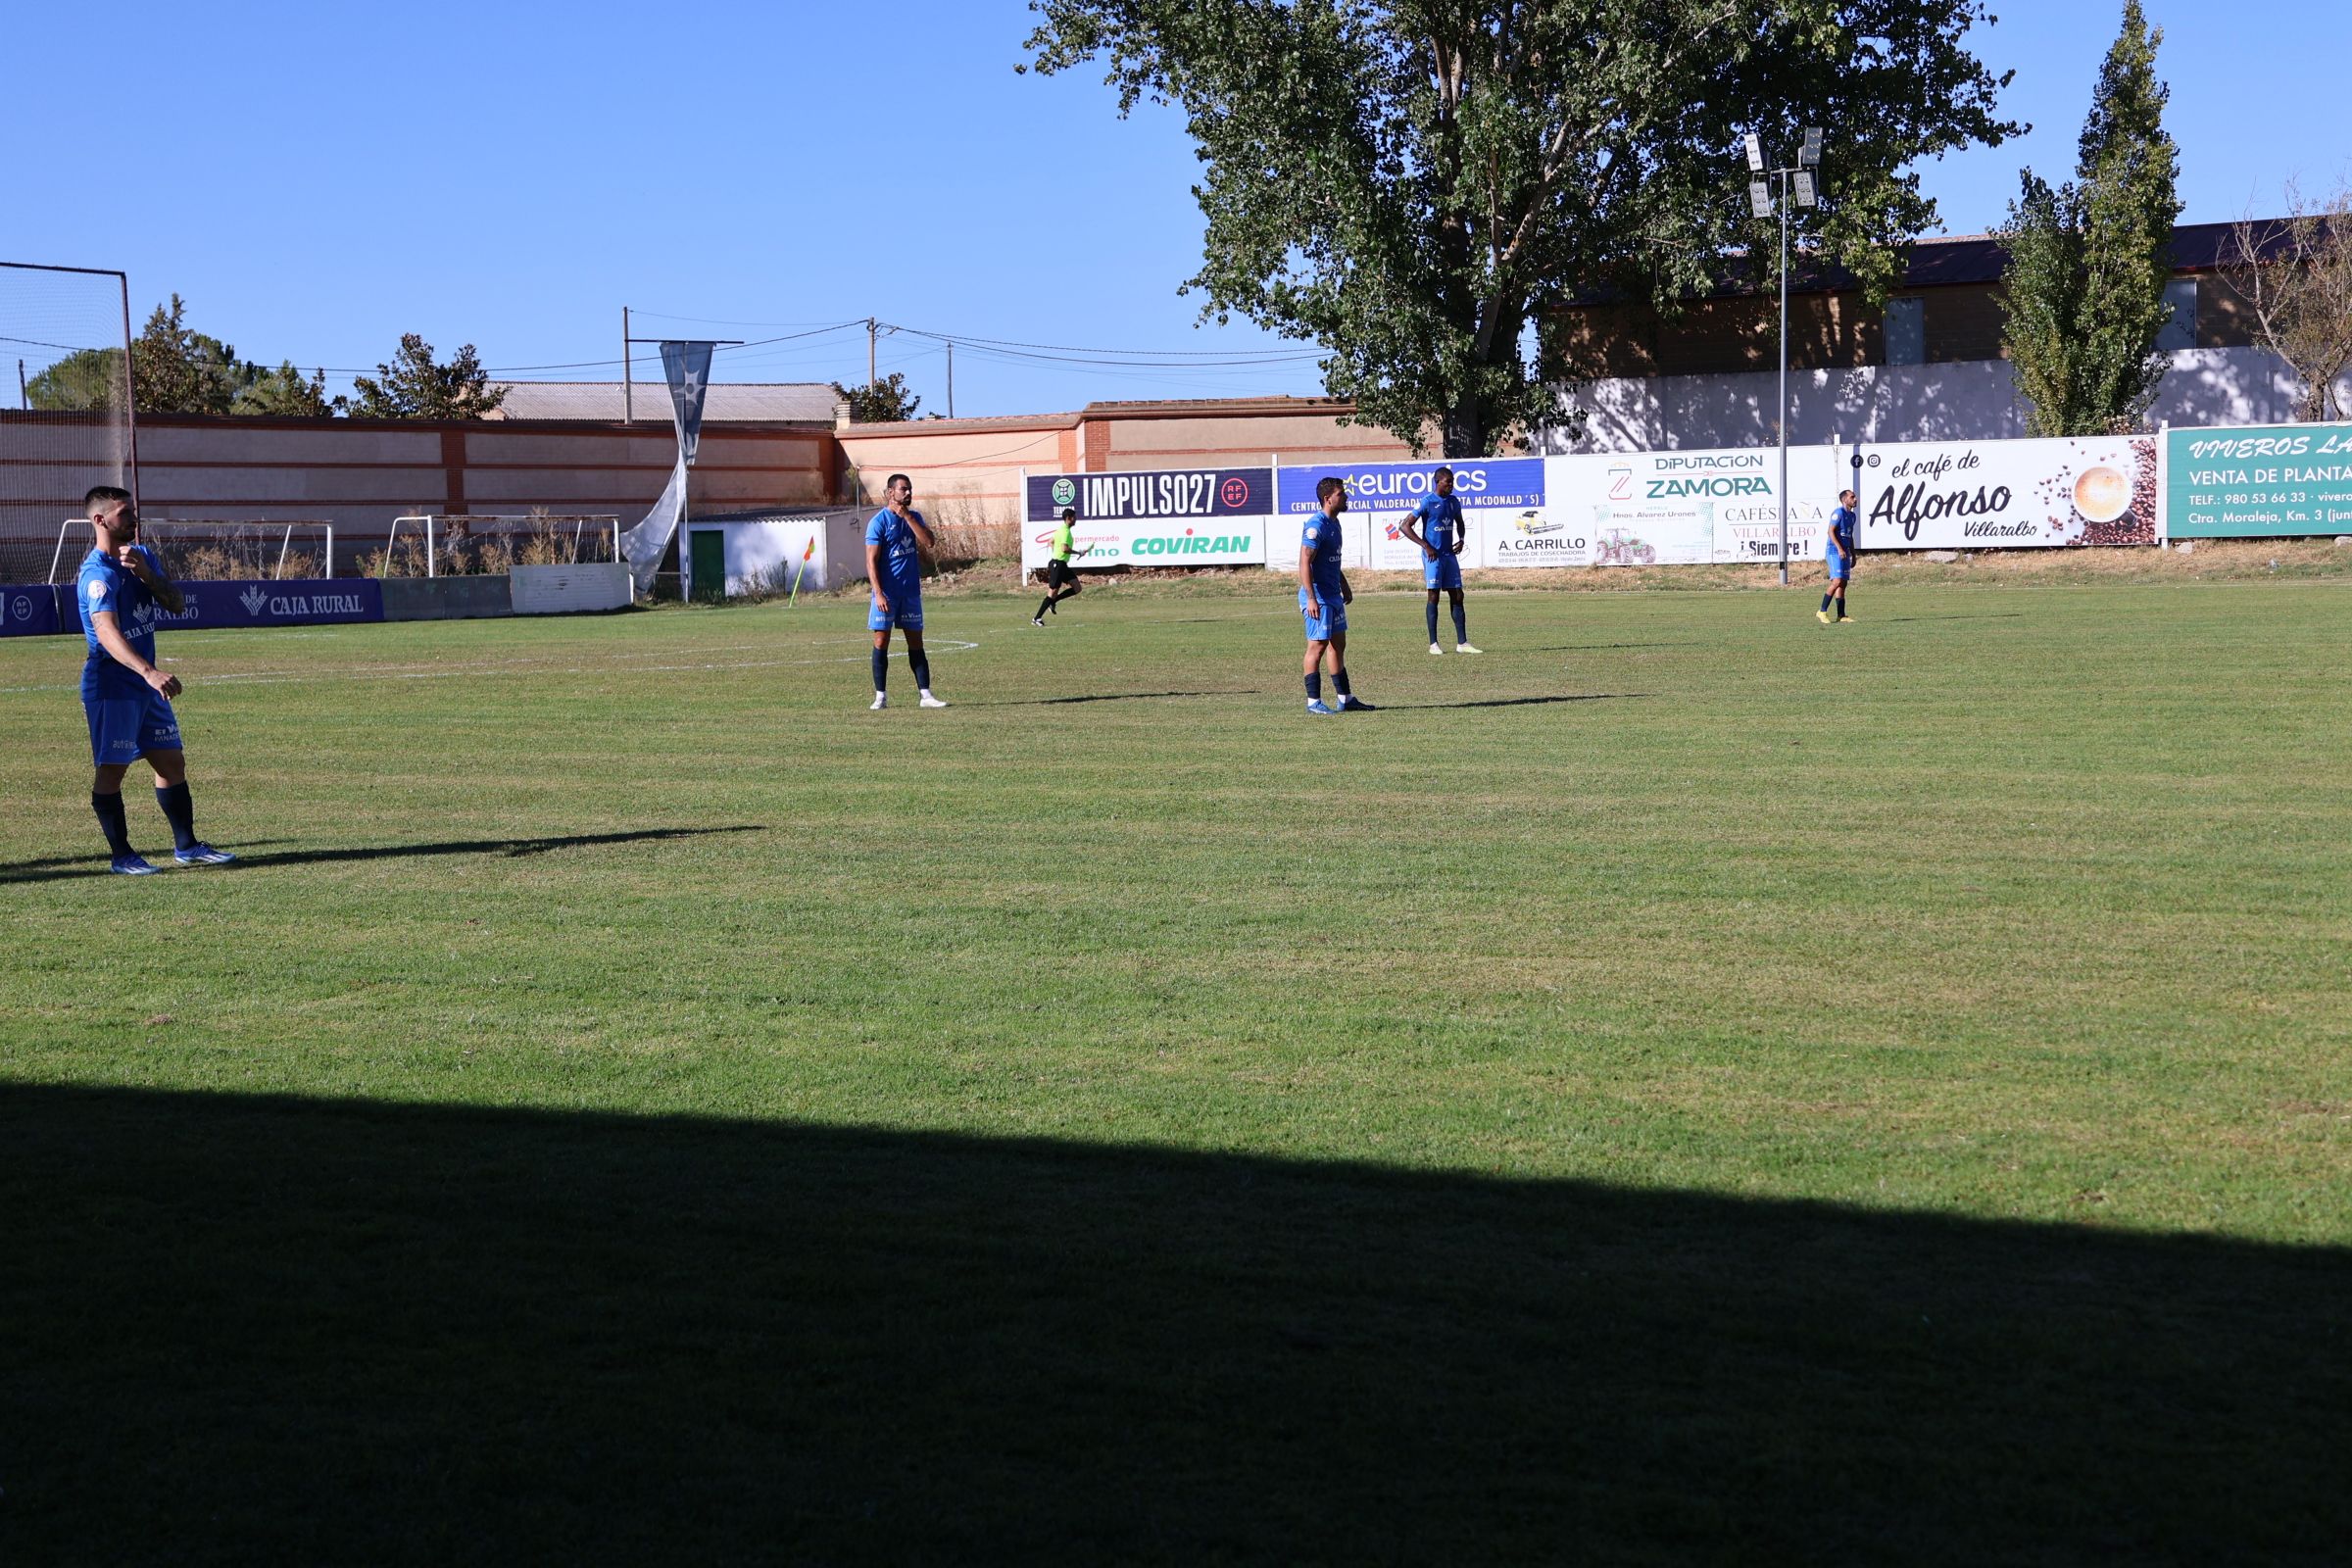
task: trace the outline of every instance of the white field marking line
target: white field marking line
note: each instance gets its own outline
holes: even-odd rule
[[[248,671],[199,677],[196,683],[207,686],[234,683],[251,685],[441,679],[526,669],[581,676],[608,673],[688,672],[856,663],[867,658],[871,648],[862,653],[825,658],[730,661],[658,664],[622,662],[592,667],[558,666],[550,660],[509,661],[459,666],[373,665],[334,671]],[[943,637],[926,642],[926,652],[952,653],[977,650],[979,643]],[[76,683],[0,687],[0,695],[26,694],[79,689]],[[901,660],[907,658],[903,646],[893,648],[889,657]]]

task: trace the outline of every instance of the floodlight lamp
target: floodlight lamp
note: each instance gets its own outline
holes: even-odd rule
[[[1794,173],[1793,180],[1794,199],[1799,207],[1811,209],[1818,205],[1815,178],[1809,171],[1800,170]]]
[[[1743,136],[1743,144],[1746,160],[1750,171],[1754,172],[1762,172],[1766,167],[1759,134],[1751,131]]]
[[[1818,166],[1821,160],[1823,140],[1823,131],[1821,126],[1808,126],[1804,128],[1799,158],[1800,165],[1804,167]]]
[[[1773,208],[1768,183],[1761,179],[1749,181],[1748,192],[1753,216],[1759,219],[1767,219],[1773,216]]]

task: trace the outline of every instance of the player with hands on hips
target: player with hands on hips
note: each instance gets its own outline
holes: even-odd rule
[[[1347,488],[1339,478],[1327,475],[1318,482],[1316,495],[1322,509],[1302,526],[1298,597],[1306,641],[1303,667],[1307,713],[1320,715],[1373,710],[1374,706],[1353,697],[1345,664],[1347,620],[1345,608],[1353,598],[1341,565],[1343,532],[1339,514],[1347,509]],[[1322,665],[1328,662],[1339,706],[1326,706],[1321,697]]]

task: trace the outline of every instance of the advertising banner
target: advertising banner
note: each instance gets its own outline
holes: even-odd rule
[[[2254,537],[2352,533],[2352,423],[2280,425],[2231,429],[2175,429],[2167,433],[2167,532],[2174,538]]]
[[[1134,471],[1032,475],[1026,477],[1022,559],[1025,569],[1041,568],[1051,557],[1051,541],[1062,508],[1075,509],[1074,546],[1090,553],[1073,561],[1075,567],[1260,564],[1266,560],[1267,527],[1274,492],[1272,469],[1260,468]]]
[[[66,619],[74,612],[63,602],[68,591],[46,584],[0,586],[0,635],[48,635],[68,631],[79,632],[78,621]]]
[[[1860,500],[1863,550],[1965,549],[2153,544],[2156,539],[2157,443],[2153,435],[1903,444],[1866,449]]]
[[[1320,511],[1315,488],[1325,476],[1337,476],[1348,486],[1349,505],[1344,520],[1350,564],[1383,570],[1420,570],[1425,555],[1402,531],[1403,517],[1435,492],[1434,472],[1442,466],[1453,469],[1453,496],[1462,506],[1465,539],[1462,560],[1465,566],[1485,564],[1482,539],[1498,528],[1512,528],[1524,515],[1541,514],[1545,505],[1545,460],[1538,458],[1488,458],[1286,466],[1277,471],[1278,514],[1287,525]],[[1278,570],[1296,564],[1286,526],[1269,563]]]
[[[384,619],[381,583],[373,577],[263,581],[183,581],[178,584],[185,606],[178,614],[157,612],[158,627],[195,629],[375,622]]]
[[[1550,514],[1561,522],[1561,564],[1639,565],[1779,561],[1781,548],[1778,448],[1745,448],[1566,456],[1549,459]],[[1788,552],[1791,560],[1819,559],[1839,479],[1838,453],[1817,445],[1789,450],[1789,485],[1795,496],[1788,521]]]

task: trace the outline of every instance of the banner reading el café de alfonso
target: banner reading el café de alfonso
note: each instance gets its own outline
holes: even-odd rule
[[[1053,537],[1063,508],[1075,509],[1074,547],[1088,553],[1072,561],[1077,568],[1262,564],[1267,554],[1267,519],[1273,509],[1273,470],[1269,467],[1151,470],[1025,475],[1025,518],[1022,543],[1023,569],[1041,569],[1051,558]]]
[[[1860,546],[1868,550],[2030,548],[2155,544],[2157,537],[2157,442],[2153,435],[1904,444],[1866,449],[1859,491]]]
[[[1462,508],[1466,538],[1462,555],[1464,565],[1557,564],[1549,561],[1493,561],[1495,540],[1502,539],[1506,555],[1549,549],[1551,534],[1543,524],[1545,503],[1545,460],[1539,458],[1490,458],[1286,466],[1276,470],[1277,520],[1266,564],[1275,570],[1296,571],[1302,519],[1322,510],[1315,491],[1323,477],[1338,477],[1348,488],[1348,509],[1342,526],[1348,564],[1382,570],[1420,570],[1424,552],[1402,532],[1406,516],[1433,493],[1435,471],[1442,466],[1453,469],[1453,495]]]

